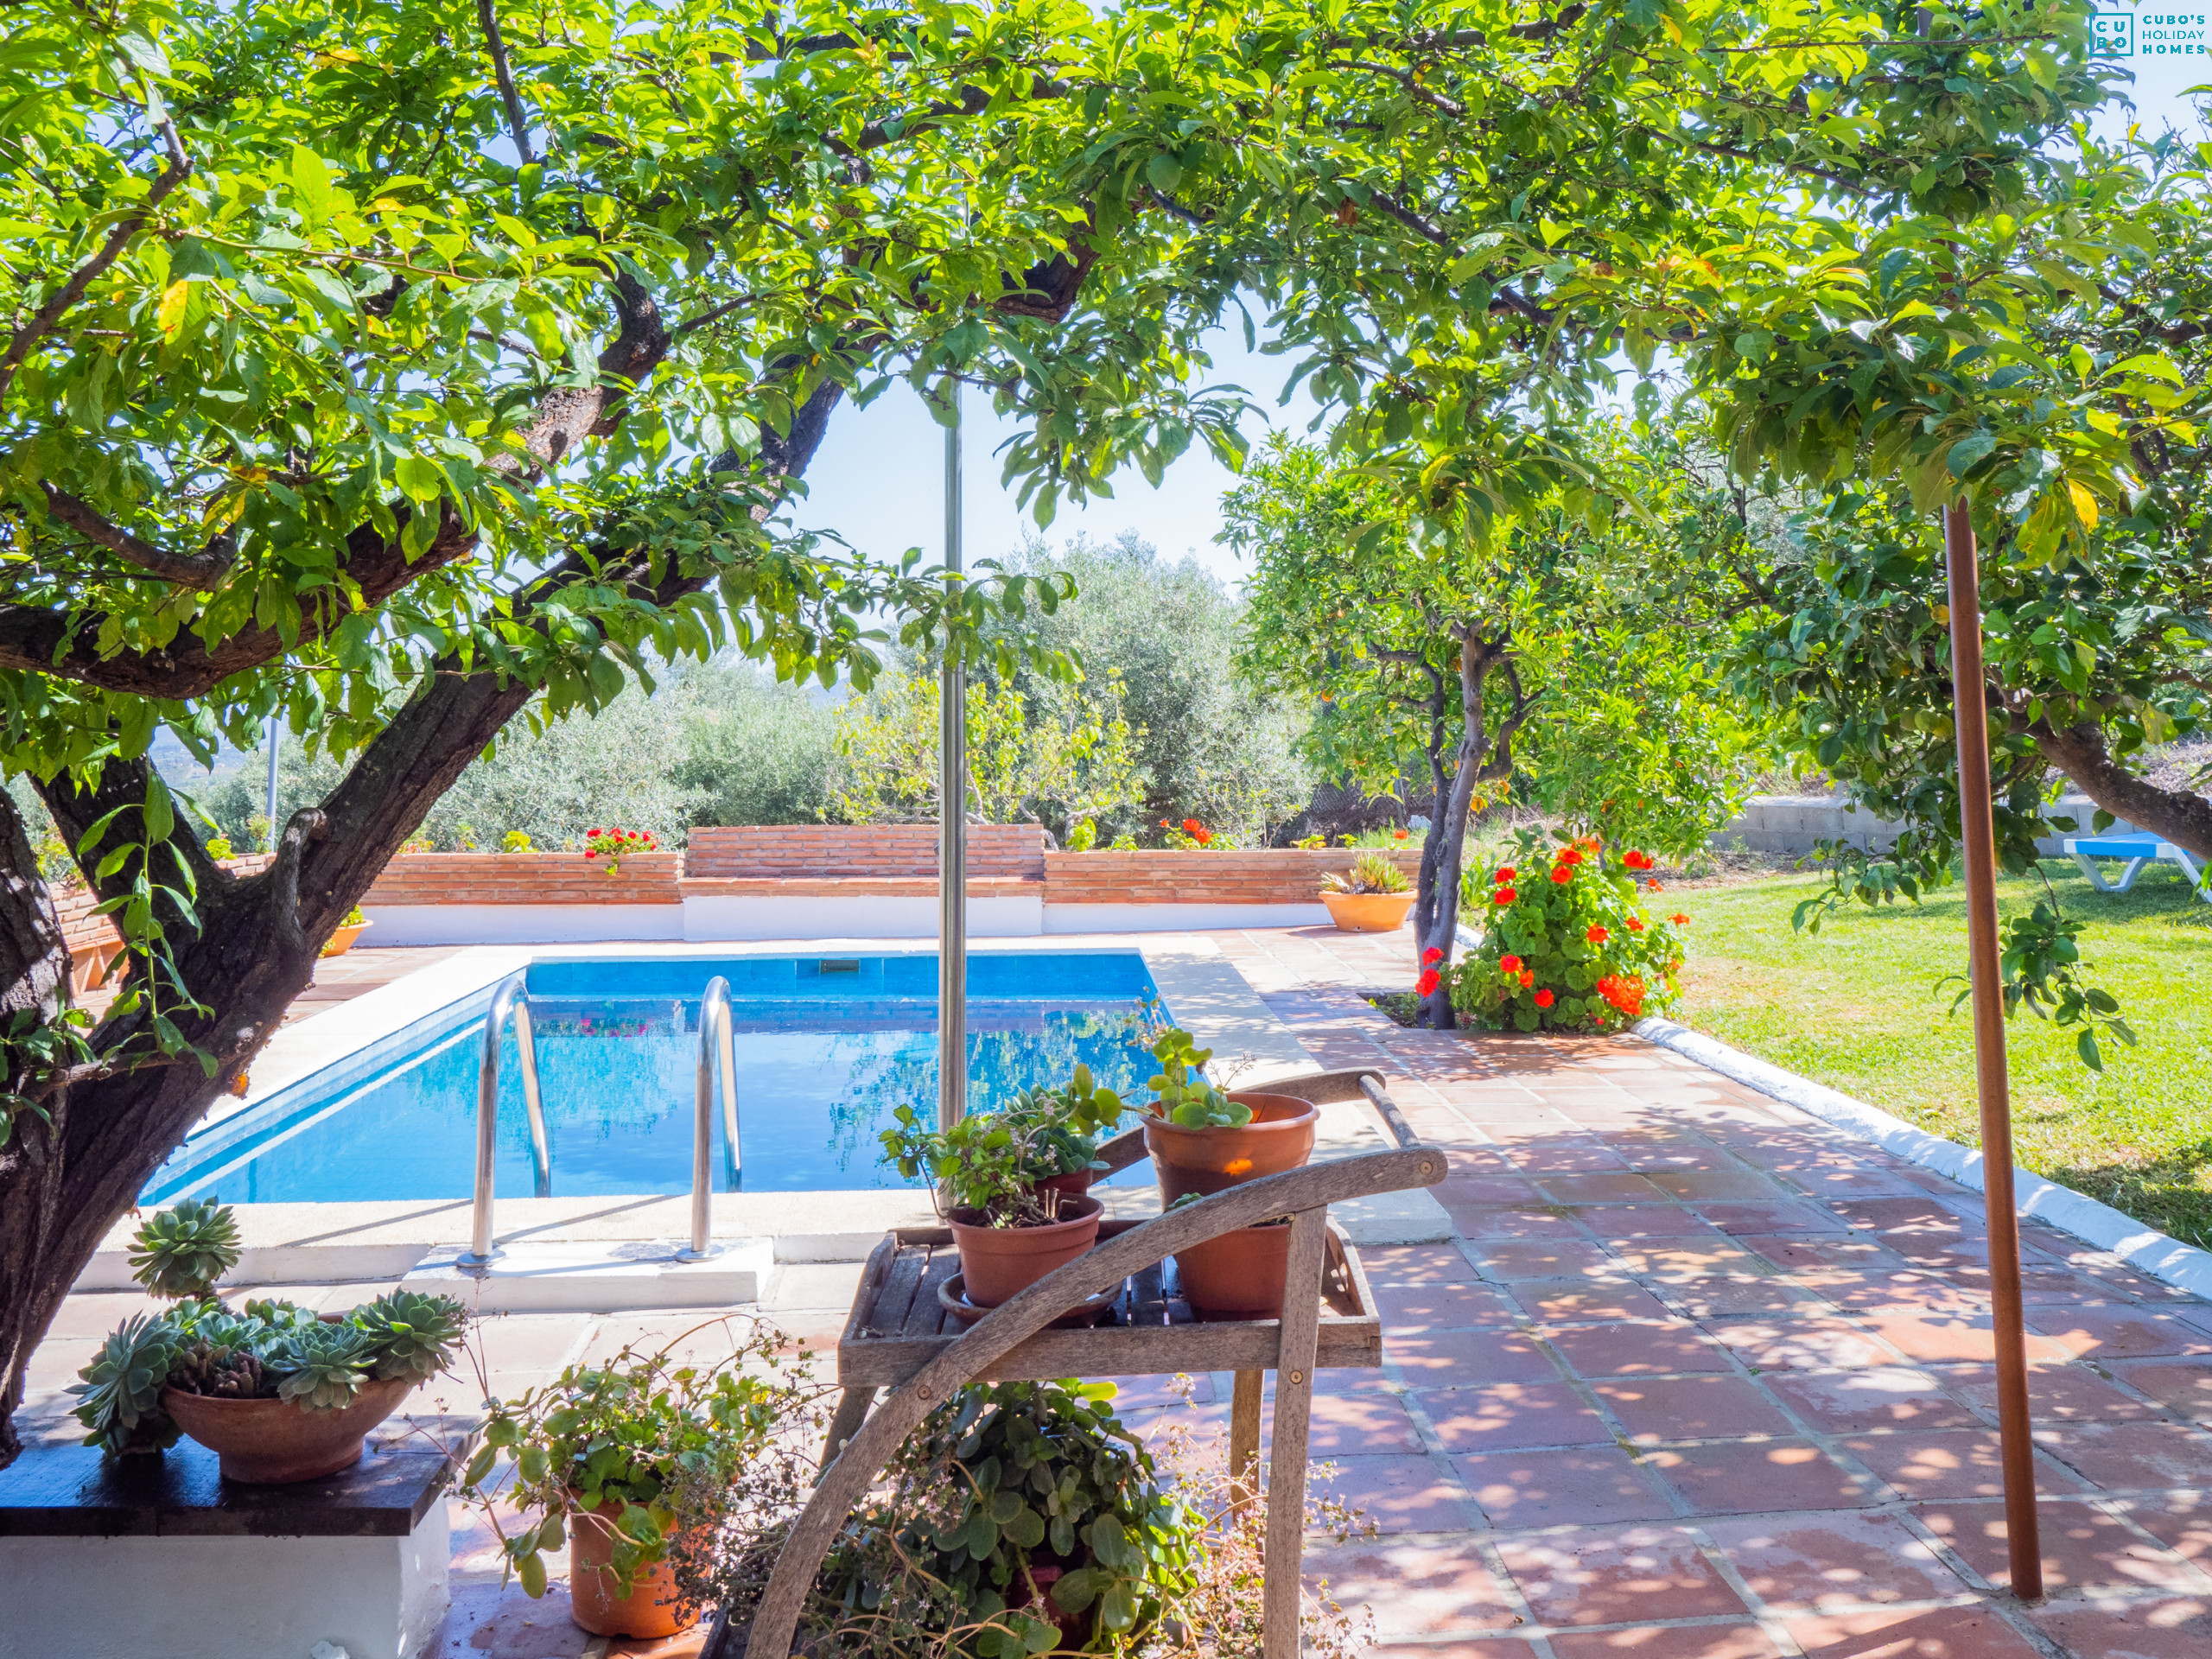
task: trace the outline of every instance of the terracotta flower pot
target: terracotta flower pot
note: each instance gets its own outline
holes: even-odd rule
[[[1154,1162],[1165,1207],[1188,1193],[1209,1195],[1239,1183],[1304,1166],[1313,1147],[1318,1112],[1312,1103],[1299,1098],[1256,1091],[1230,1090],[1229,1098],[1253,1108],[1253,1122],[1240,1127],[1198,1129],[1182,1128],[1157,1116],[1147,1116],[1141,1124],[1146,1147]]]
[[[365,1382],[353,1404],[332,1410],[309,1410],[291,1401],[270,1398],[239,1400],[195,1395],[173,1387],[163,1389],[161,1405],[188,1437],[218,1453],[221,1474],[227,1479],[256,1484],[291,1484],[319,1478],[351,1466],[361,1458],[365,1437],[392,1413],[415,1383],[407,1378]]]
[[[344,925],[335,929],[319,953],[324,957],[333,957],[342,955],[353,947],[364,930],[372,924],[365,920],[360,923]]]
[[[1402,926],[1416,896],[1413,892],[1349,894],[1325,891],[1320,895],[1338,930],[1356,932],[1394,931]]]
[[[597,1510],[574,1514],[569,1535],[571,1619],[590,1634],[613,1637],[661,1637],[675,1635],[696,1623],[702,1609],[680,1600],[673,1563],[666,1559],[639,1572],[629,1595],[621,1595],[611,1563],[613,1547],[613,1522],[624,1506],[610,1500]]]
[[[1035,1183],[1033,1189],[1036,1192],[1058,1192],[1064,1200],[1084,1198],[1092,1185],[1096,1172],[1086,1168],[1043,1179]]]
[[[1256,1225],[1236,1230],[1175,1254],[1183,1294],[1203,1321],[1280,1319],[1284,1300],[1290,1227],[1280,1225]]]
[[[1099,1201],[1087,1197],[1060,1205],[1067,1219],[1036,1226],[997,1228],[986,1224],[980,1211],[956,1210],[949,1220],[959,1252],[966,1295],[973,1306],[995,1308],[1060,1266],[1087,1252],[1096,1243],[1103,1209]]]

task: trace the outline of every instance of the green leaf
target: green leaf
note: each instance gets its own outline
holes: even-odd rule
[[[1977,429],[1955,442],[1946,454],[1946,467],[1954,477],[1964,478],[1974,467],[1993,451],[1996,443],[1995,435],[1984,429]]]

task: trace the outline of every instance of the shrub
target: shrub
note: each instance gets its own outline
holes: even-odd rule
[[[1323,891],[1343,894],[1385,894],[1406,892],[1411,884],[1401,869],[1386,856],[1377,852],[1364,852],[1354,860],[1348,875],[1328,872],[1323,878]]]
[[[1672,1005],[1688,918],[1678,912],[1656,916],[1644,910],[1639,878],[1652,868],[1649,855],[1633,850],[1615,857],[1593,836],[1548,849],[1539,836],[1524,831],[1508,862],[1467,874],[1465,912],[1484,929],[1482,942],[1470,956],[1447,969],[1427,969],[1447,978],[1453,1009],[1489,1029],[1612,1031]]]

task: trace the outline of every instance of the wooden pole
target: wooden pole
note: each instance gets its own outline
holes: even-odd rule
[[[1230,1426],[1230,1471],[1231,1478],[1231,1518],[1240,1521],[1250,1510],[1259,1492],[1258,1463],[1262,1408],[1263,1372],[1257,1370],[1240,1370],[1234,1373]]]
[[[1975,540],[1967,505],[1959,500],[1945,509],[1945,543],[1970,957],[1971,984],[2000,1435],[2000,1458],[2012,1590],[2022,1599],[2040,1599],[2043,1589],[2024,1345],[2023,1300],[2000,963],[1987,711]]]

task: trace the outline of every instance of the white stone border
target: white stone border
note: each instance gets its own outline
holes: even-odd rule
[[[1927,1133],[1888,1113],[1671,1021],[1656,1017],[1644,1019],[1631,1028],[1634,1034],[1978,1192],[1983,1189],[1983,1159],[1979,1151]],[[2018,1215],[2052,1225],[2171,1286],[2212,1300],[2212,1254],[2182,1243],[2095,1200],[2016,1166],[2014,1174]]]

